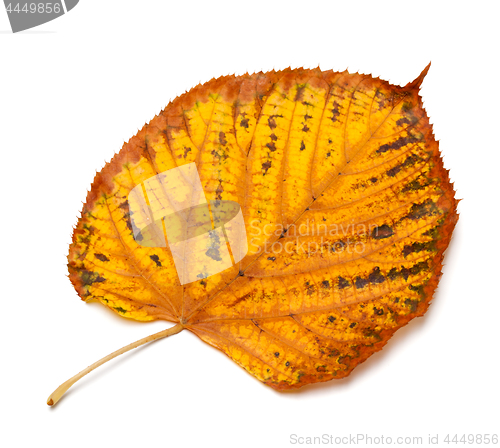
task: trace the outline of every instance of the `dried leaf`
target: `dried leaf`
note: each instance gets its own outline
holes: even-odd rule
[[[454,195],[418,91],[428,68],[413,82],[402,88],[366,75],[302,69],[224,77],[199,85],[172,102],[144,128],[97,174],[75,230],[68,259],[71,280],[82,300],[96,299],[124,317],[145,321],[159,319],[175,322],[223,352],[258,379],[279,391],[348,375],[354,367],[382,348],[397,329],[425,313],[438,282],[443,256],[458,217]],[[183,277],[172,245],[186,241],[187,235],[173,236],[167,229],[173,218],[179,231],[204,233],[222,228],[215,223],[217,206],[227,201],[240,206],[247,234],[241,261],[230,244],[230,268],[223,260],[226,242],[204,247],[191,271],[187,260],[184,267],[195,277]],[[153,205],[151,180],[180,166],[182,176],[193,166],[205,193],[192,204],[190,218],[157,217],[162,206]],[[189,227],[180,225],[182,219],[191,219]],[[212,265],[199,268],[210,257]],[[201,215],[192,214],[195,204]]]

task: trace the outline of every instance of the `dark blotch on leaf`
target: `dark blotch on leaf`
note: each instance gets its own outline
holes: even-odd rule
[[[158,256],[159,255],[153,254],[155,255],[150,255],[150,259],[156,263],[157,267],[161,267],[162,265]]]
[[[262,168],[264,171],[264,175],[267,174],[268,169],[271,167],[271,161],[268,161],[262,164]]]
[[[376,151],[378,154],[384,153],[390,150],[394,149],[396,150],[408,145],[409,144],[419,141],[419,139],[414,136],[410,134],[404,137],[400,137],[395,141],[393,143],[381,145]]]
[[[271,115],[268,119],[268,124],[270,128],[271,129],[275,129],[277,126],[275,119],[277,117],[282,117],[282,115]]]
[[[419,161],[422,160],[419,156],[418,156],[414,154],[411,155],[405,159],[405,161],[388,170],[386,173],[389,177],[394,177],[398,173],[404,168],[406,168],[412,166]]]
[[[373,229],[372,234],[372,238],[379,240],[382,239],[387,238],[393,235],[394,233],[393,229],[388,225],[386,224],[381,225],[383,226],[379,226]]]
[[[103,254],[99,253],[95,253],[94,256],[99,260],[103,262],[107,262],[110,260]]]
[[[369,283],[368,279],[365,279],[358,276],[355,280],[355,285],[357,289],[360,289],[364,287]]]
[[[331,120],[334,122],[336,122],[340,114],[339,107],[339,103],[335,101],[334,100],[332,111],[332,115]]]
[[[406,299],[404,303],[407,306],[410,308],[410,312],[413,313],[417,310],[418,305],[418,301],[416,300]]]
[[[80,276],[81,280],[83,284],[89,286],[96,282],[103,282],[107,280],[99,274],[99,273],[86,270],[82,270]]]
[[[415,242],[410,245],[405,245],[403,251],[403,256],[406,258],[409,254],[414,253],[418,253],[422,251],[432,251],[436,250],[435,242],[433,241],[429,241],[427,242]]]
[[[121,307],[114,307],[112,308],[120,313],[124,314],[128,311],[127,310]]]
[[[304,92],[305,88],[305,85],[298,85],[298,86],[294,100],[295,102],[304,100],[303,99]]]
[[[211,258],[217,261],[221,261],[223,259],[220,257],[220,253],[218,249],[218,248],[211,247],[211,248],[206,251],[205,254]]]
[[[276,151],[276,147],[274,142],[269,142],[271,143],[267,143],[265,146],[272,152]]]
[[[377,284],[381,283],[385,281],[385,277],[380,273],[380,269],[379,267],[375,267],[371,273],[369,275],[368,280],[373,284]]]
[[[219,261],[223,260],[221,259],[219,248],[220,248],[220,240],[219,236],[215,233],[209,235],[211,235],[211,245],[209,249],[205,252],[206,255],[214,260]]]
[[[388,278],[393,281],[397,279],[399,275],[397,268],[392,268],[387,275]]]
[[[344,289],[350,286],[351,286],[350,282],[344,278],[340,276],[338,278],[338,285],[339,289]]]
[[[409,124],[411,123],[409,119],[406,117],[405,117],[398,119],[396,122],[396,126],[399,127],[405,124]]]
[[[406,217],[413,220],[419,219],[425,216],[431,216],[435,214],[439,211],[435,203],[430,199],[429,199],[424,202],[420,204],[414,204],[410,210],[410,212]]]

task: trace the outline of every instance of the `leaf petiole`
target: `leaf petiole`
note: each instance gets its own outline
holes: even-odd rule
[[[176,334],[183,330],[184,326],[180,323],[172,327],[141,339],[130,344],[110,354],[91,365],[59,386],[48,398],[47,403],[50,406],[55,405],[69,388],[80,379],[98,367],[120,355],[145,344],[163,338]]]

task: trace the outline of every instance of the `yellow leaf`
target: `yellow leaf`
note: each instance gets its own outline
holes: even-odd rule
[[[366,75],[302,69],[224,77],[199,85],[172,102],[144,128],[97,174],[75,230],[69,256],[70,278],[82,300],[96,299],[124,317],[140,320],[164,319],[190,331],[227,355],[257,378],[279,391],[344,376],[383,346],[396,330],[426,311],[438,282],[443,255],[458,217],[454,195],[418,91],[428,68],[413,82],[402,88]],[[244,222],[243,239],[231,238],[229,220],[238,221]],[[175,175],[180,180],[169,183],[179,190],[164,191],[164,180]],[[233,204],[222,213],[218,211],[219,204]],[[182,206],[168,205],[181,200]]]

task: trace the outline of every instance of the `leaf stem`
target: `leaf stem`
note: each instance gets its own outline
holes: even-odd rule
[[[98,367],[120,355],[145,344],[150,342],[176,334],[183,330],[184,326],[180,323],[172,327],[139,340],[128,345],[110,354],[91,365],[59,386],[48,398],[47,403],[50,406],[55,405],[69,388],[80,379]]]

